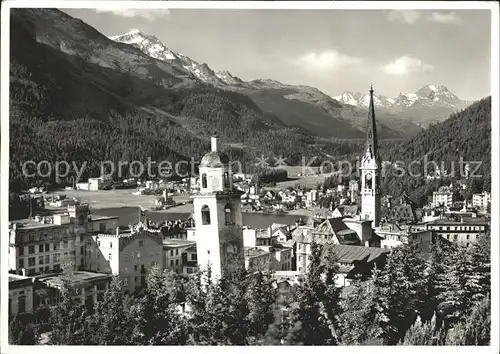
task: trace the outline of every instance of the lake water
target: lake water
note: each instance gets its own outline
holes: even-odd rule
[[[267,228],[271,223],[294,224],[298,219],[302,217],[303,221],[308,222],[308,216],[288,215],[270,214],[248,213],[242,213],[243,224],[255,228]],[[135,207],[123,207],[119,208],[108,208],[94,209],[93,212],[98,215],[107,216],[119,216],[119,226],[127,226],[132,223],[137,223],[140,215],[139,208]],[[167,221],[180,219],[184,220],[189,217],[190,213],[170,213],[151,211],[147,211],[146,214],[149,220],[157,222],[160,221]],[[143,216],[140,220],[144,220]]]

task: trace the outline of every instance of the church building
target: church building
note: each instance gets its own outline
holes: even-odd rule
[[[232,176],[228,156],[217,151],[217,137],[211,137],[211,151],[202,158],[199,168],[200,176],[199,180],[200,186],[199,193],[192,196],[193,202],[197,256],[198,264],[201,270],[206,270],[209,266],[212,281],[219,279],[224,270],[244,265],[244,253],[241,206],[241,196],[243,192],[233,189]]]
[[[381,202],[380,179],[381,162],[378,152],[378,146],[373,95],[373,86],[370,89],[370,96],[366,142],[364,155],[362,159],[361,166],[361,219],[366,220],[371,220],[372,224],[372,228],[379,226],[381,214]]]

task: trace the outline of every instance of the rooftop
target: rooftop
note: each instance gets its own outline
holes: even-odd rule
[[[343,263],[351,263],[359,261],[371,262],[376,259],[382,255],[389,253],[389,250],[381,248],[369,247],[358,246],[344,245],[332,245],[335,255],[337,256],[338,262]]]
[[[89,221],[99,221],[110,220],[119,219],[119,217],[117,216],[109,216],[93,215],[89,215],[90,219]]]
[[[45,223],[32,219],[26,218],[28,219],[23,219],[11,221],[12,226],[13,225],[15,224],[17,229],[19,230],[34,229],[45,228],[49,228],[64,227],[70,224],[61,224],[63,225]]]
[[[187,246],[196,245],[196,241],[190,240],[176,239],[168,238],[164,238],[163,241],[163,247],[169,248],[173,248]]]
[[[71,283],[76,284],[84,283],[85,282],[104,279],[111,278],[112,274],[83,271],[74,271],[70,279]],[[59,286],[62,284],[62,280],[65,275],[61,273],[59,274],[52,274],[50,275],[37,277],[38,280],[55,286]]]
[[[269,254],[270,253],[266,251],[258,248],[246,247],[245,248],[245,257],[252,258],[261,256],[265,254]]]
[[[437,219],[430,222],[427,224],[436,225],[478,225],[482,226],[488,224],[486,220],[482,218],[465,217],[461,219],[463,220],[445,219]]]

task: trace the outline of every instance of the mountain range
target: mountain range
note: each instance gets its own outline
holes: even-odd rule
[[[427,85],[422,87],[413,93],[407,92],[402,92],[396,97],[392,98],[384,95],[374,94],[374,105],[381,110],[393,113],[399,116],[405,117],[409,120],[414,122],[422,126],[426,126],[430,123],[438,122],[447,119],[450,113],[457,111],[466,107],[472,103],[459,98],[449,90],[446,86],[440,85]],[[345,91],[342,94],[332,97],[341,103],[357,107],[368,108],[369,100],[369,93],[364,94],[357,92]]]
[[[84,22],[56,9],[12,9],[11,14],[10,106],[11,126],[11,168],[19,170],[18,162],[25,160],[62,159],[93,162],[89,175],[97,171],[99,161],[139,158],[159,159],[169,157],[175,159],[202,155],[209,147],[209,136],[215,132],[220,136],[223,148],[234,158],[250,160],[263,153],[285,156],[290,164],[299,163],[304,156],[336,156],[348,153],[364,138],[367,118],[367,107],[351,105],[335,99],[313,87],[285,84],[271,79],[243,80],[226,71],[217,71],[169,48],[154,36],[134,30],[125,34],[108,38]],[[404,116],[381,107],[377,112],[378,131],[381,139],[400,139],[415,135],[422,130],[421,126]]]
[[[312,87],[293,85],[287,85],[272,79],[244,81],[225,70],[221,71],[213,70],[207,63],[200,63],[180,53],[171,50],[154,35],[146,34],[136,28],[124,34],[110,37],[114,41],[131,45],[139,49],[150,57],[164,61],[188,71],[201,81],[223,89],[240,91],[251,96],[264,110],[276,108],[276,102],[285,99],[284,104],[295,105],[288,100],[297,100],[318,106],[326,111],[328,115],[351,120],[350,124],[359,129],[364,129],[364,121],[359,119],[359,115],[364,115],[369,103],[369,93],[351,92],[347,91],[337,96],[331,97]],[[374,103],[380,110],[378,119],[382,124],[382,137],[394,137],[400,134],[411,136],[420,130],[415,127],[426,127],[430,123],[441,121],[447,118],[449,114],[465,107],[471,103],[460,99],[444,86],[426,85],[414,93],[402,92],[395,98],[374,94]],[[284,123],[301,127],[315,134],[321,135],[325,134],[324,129],[317,129],[300,118],[296,119],[290,118],[290,113],[287,109],[283,114],[276,113]],[[263,96],[273,96],[273,102],[269,106]],[[263,90],[267,91],[265,95],[260,94]],[[341,104],[332,102],[331,98]],[[327,129],[326,134],[333,133]],[[362,110],[352,109],[354,106]],[[388,130],[389,125],[394,131]],[[314,114],[320,117],[322,113]],[[295,92],[286,92],[291,90]]]

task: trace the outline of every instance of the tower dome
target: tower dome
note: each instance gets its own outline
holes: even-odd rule
[[[221,168],[229,165],[229,158],[227,155],[220,153],[216,151],[211,151],[206,154],[203,157],[200,163],[200,167],[219,168]]]

